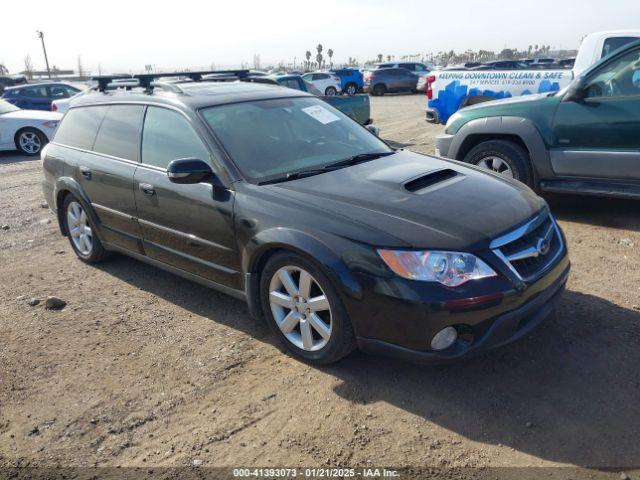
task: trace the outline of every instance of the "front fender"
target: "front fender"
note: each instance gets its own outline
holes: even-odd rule
[[[451,143],[448,154],[449,158],[461,160],[460,155],[467,140],[473,136],[517,136],[523,141],[529,152],[535,177],[546,178],[553,175],[548,149],[541,134],[534,123],[526,118],[511,116],[496,116],[472,120],[462,126],[455,135]]]
[[[307,233],[289,228],[276,227],[259,232],[246,245],[241,254],[241,259],[243,271],[248,272],[249,276],[257,277],[266,255],[277,250],[287,250],[312,259],[319,264],[338,288],[338,291],[357,299],[362,298],[362,289],[359,283],[340,255],[323,241]]]

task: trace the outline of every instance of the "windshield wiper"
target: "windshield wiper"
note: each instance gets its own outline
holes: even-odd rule
[[[331,170],[324,167],[322,168],[316,168],[287,173],[283,176],[261,182],[260,181],[259,185],[263,185],[283,182],[286,181],[293,180],[323,173]]]
[[[315,168],[286,173],[284,176],[260,182],[259,185],[263,185],[283,182],[320,174],[350,166],[366,161],[375,159],[397,153],[394,151],[389,152],[374,152],[359,154],[353,156],[337,162],[326,165],[320,168]]]
[[[330,164],[324,167],[325,170],[331,170],[342,167],[347,166],[355,165],[359,163],[387,156],[392,155],[397,152],[393,151],[388,152],[373,152],[358,154],[340,161]]]

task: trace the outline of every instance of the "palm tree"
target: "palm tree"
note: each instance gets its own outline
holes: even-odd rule
[[[330,64],[330,69],[332,66],[332,57],[334,52],[333,51],[330,47],[327,52],[328,58],[329,56]]]
[[[323,58],[322,54],[323,46],[320,44],[318,44],[316,48],[317,52],[316,59],[318,67],[318,69],[321,69],[322,67],[323,62]]]
[[[308,49],[305,54],[306,62],[306,69],[309,69],[310,62],[312,54],[311,53]]]
[[[379,53],[377,56],[377,59],[378,63],[382,63],[383,59],[383,54]]]

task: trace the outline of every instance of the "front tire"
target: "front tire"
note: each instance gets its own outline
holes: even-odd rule
[[[351,352],[355,347],[355,338],[351,324],[341,299],[332,283],[322,270],[313,263],[297,254],[284,252],[275,255],[267,263],[261,275],[260,288],[261,304],[267,321],[283,345],[292,353],[310,363],[322,365],[336,362]]]
[[[348,85],[347,83],[345,90],[348,95],[355,95],[357,92],[357,87],[355,84],[351,83],[349,83]]]
[[[34,128],[25,128],[16,133],[15,139],[15,143],[17,150],[26,155],[31,156],[35,156],[39,154],[44,146],[48,143],[47,137],[40,131]]]
[[[464,162],[472,164],[520,181],[531,187],[533,186],[532,177],[530,169],[530,161],[528,153],[520,146],[513,142],[505,140],[491,140],[480,143],[470,150],[464,158]]]
[[[72,248],[79,259],[86,263],[91,264],[100,262],[107,258],[108,253],[104,248],[95,232],[96,228],[89,216],[84,207],[74,195],[68,194],[65,198],[63,204],[63,218],[65,231],[69,239]]]

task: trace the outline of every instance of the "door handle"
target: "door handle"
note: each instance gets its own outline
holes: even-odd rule
[[[150,184],[146,183],[139,183],[139,188],[145,195],[149,195],[150,196],[155,195],[156,192],[154,186]]]
[[[92,174],[91,170],[87,167],[81,166],[80,168],[80,172],[82,176],[89,180],[91,180],[92,176]]]

